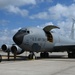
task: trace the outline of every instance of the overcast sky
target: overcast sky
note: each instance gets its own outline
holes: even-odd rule
[[[22,28],[23,27],[35,26],[36,27],[43,27],[50,24],[53,24],[60,27],[61,28],[60,30],[56,30],[56,32],[62,34],[60,35],[65,35],[66,37],[70,35],[71,28],[72,24],[72,18],[74,18],[75,20],[75,0],[0,0],[0,45],[4,43],[10,44],[14,41],[12,41],[12,37],[18,29]]]

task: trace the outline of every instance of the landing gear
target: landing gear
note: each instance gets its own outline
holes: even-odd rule
[[[36,59],[36,57],[34,53],[32,52],[31,51],[28,57],[28,59]]]
[[[0,54],[0,63],[2,60],[2,56]]]
[[[40,57],[43,58],[49,58],[49,53],[47,52],[43,52],[45,53],[40,53]]]
[[[68,58],[75,58],[75,52],[68,52]]]
[[[48,52],[44,52],[42,53],[41,51],[40,56],[42,58],[49,58],[49,53]],[[36,57],[34,53],[35,52],[30,52],[29,57],[28,55],[28,59],[36,59]]]

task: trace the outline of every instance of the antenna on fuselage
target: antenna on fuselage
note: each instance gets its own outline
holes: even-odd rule
[[[74,29],[75,19],[72,19],[73,21],[71,32],[71,39],[75,40],[74,39]]]

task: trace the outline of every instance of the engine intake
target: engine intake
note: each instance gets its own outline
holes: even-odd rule
[[[14,54],[16,50],[16,54],[18,55],[23,53],[25,51],[23,50],[19,47],[17,45],[13,45],[11,48],[11,52]]]
[[[5,45],[4,43],[1,47],[1,49],[5,52],[10,52],[11,50],[11,45]]]

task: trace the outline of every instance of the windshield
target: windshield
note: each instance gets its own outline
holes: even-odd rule
[[[24,28],[20,29],[18,32],[30,33],[30,31],[28,29]]]

